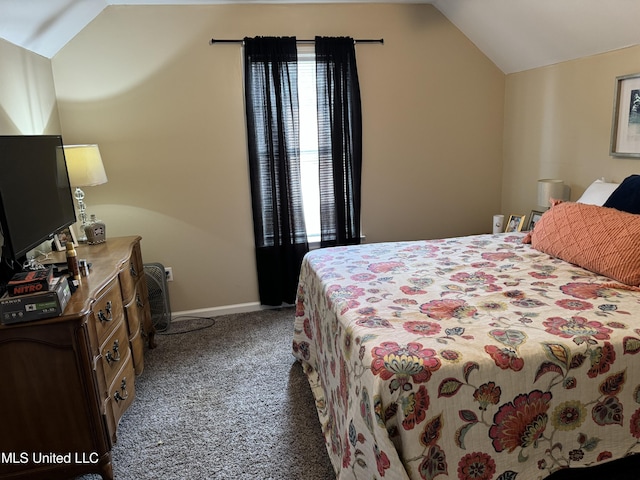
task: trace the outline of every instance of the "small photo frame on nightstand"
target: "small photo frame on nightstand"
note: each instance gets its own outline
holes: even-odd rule
[[[505,233],[516,232],[521,232],[525,219],[526,215],[510,215],[509,219],[506,225]]]
[[[78,246],[78,240],[74,230],[72,226],[67,227],[54,234],[53,243],[56,251],[62,251],[66,249],[66,244],[71,241],[75,248]]]
[[[535,225],[540,219],[544,212],[535,210],[532,210],[529,217],[528,223],[526,229],[527,231],[531,231],[533,230]]]

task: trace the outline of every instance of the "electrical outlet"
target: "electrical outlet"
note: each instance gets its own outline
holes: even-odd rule
[[[172,267],[165,267],[165,273],[166,279],[168,282],[173,281],[173,272]]]

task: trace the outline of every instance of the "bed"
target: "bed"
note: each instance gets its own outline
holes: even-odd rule
[[[640,299],[638,288],[610,276],[548,253],[523,233],[502,233],[435,240],[383,243],[323,249],[310,252],[303,261],[297,295],[293,350],[309,378],[329,454],[339,479],[542,479],[559,470],[603,464],[640,452]],[[541,224],[557,210],[554,206],[536,225],[534,235]],[[623,253],[620,261],[630,263]],[[588,206],[608,211],[612,208]]]

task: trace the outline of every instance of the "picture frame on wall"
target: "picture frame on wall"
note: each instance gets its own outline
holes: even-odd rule
[[[510,215],[509,219],[506,225],[505,233],[516,232],[521,231],[525,220],[526,215]]]
[[[610,149],[610,155],[616,157],[621,157],[640,158],[640,73],[616,77]]]
[[[56,251],[62,251],[66,249],[66,245],[70,240],[75,247],[79,246],[78,245],[78,240],[74,230],[72,226],[70,226],[61,230],[55,234],[53,239],[54,245]]]
[[[526,229],[528,231],[532,231],[535,225],[540,219],[544,212],[535,210],[532,210],[529,217],[528,223]]]

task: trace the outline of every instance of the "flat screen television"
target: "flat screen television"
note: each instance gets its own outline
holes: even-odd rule
[[[18,271],[28,252],[50,238],[58,231],[76,222],[74,201],[69,182],[61,135],[27,135],[25,136],[0,136],[0,234],[3,240],[2,255],[3,267]]]

